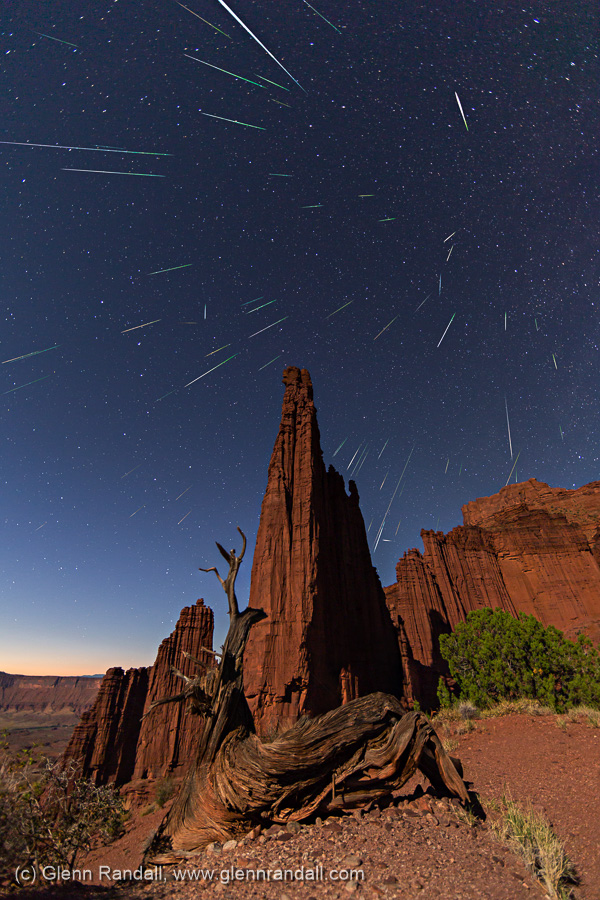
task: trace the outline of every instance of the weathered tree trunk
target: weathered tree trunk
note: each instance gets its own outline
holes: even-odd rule
[[[243,692],[242,656],[252,625],[266,616],[262,610],[248,608],[240,614],[234,588],[235,578],[246,548],[246,539],[239,528],[244,544],[239,557],[216,544],[231,568],[224,581],[215,568],[201,571],[214,571],[228,596],[230,625],[219,666],[194,680],[186,679],[187,686],[181,694],[163,701],[190,699],[197,712],[208,713],[195,764],[190,770],[177,797],[146,854],[146,862],[158,861],[166,850],[169,857],[244,833],[256,824],[306,820],[312,816],[360,806],[383,797],[404,784],[418,768],[436,787],[467,801],[469,797],[463,781],[427,718],[419,713],[405,713],[396,697],[379,693],[362,697],[314,719],[301,721],[270,743],[263,743],[254,732],[253,720]]]

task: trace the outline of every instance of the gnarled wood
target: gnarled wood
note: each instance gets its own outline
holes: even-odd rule
[[[380,693],[370,694],[310,720],[302,720],[270,743],[263,743],[254,732],[253,720],[243,692],[242,654],[252,625],[266,616],[262,610],[249,608],[240,613],[234,588],[236,575],[247,544],[240,529],[245,544],[240,557],[217,546],[231,566],[226,580],[213,568],[202,571],[214,571],[228,596],[230,625],[219,666],[188,684],[183,694],[194,698],[193,690],[202,689],[209,712],[198,750],[197,759],[147,853],[145,862],[158,861],[167,848],[172,856],[241,834],[258,822],[284,823],[360,806],[383,797],[402,786],[419,768],[436,788],[468,801],[467,788],[427,718],[419,712],[405,713],[396,697]]]

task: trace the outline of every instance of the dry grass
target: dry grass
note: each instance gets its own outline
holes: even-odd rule
[[[567,716],[572,722],[579,722],[583,719],[589,727],[598,728],[600,727],[600,710],[587,706],[582,705],[568,709]]]
[[[548,821],[530,807],[524,810],[509,797],[504,795],[499,805],[500,817],[492,823],[492,829],[498,838],[521,856],[527,866],[544,888],[549,896],[558,900],[568,900],[571,896],[571,886],[577,883],[575,871],[566,854],[563,844],[554,833]]]
[[[490,708],[482,711],[482,717],[498,717],[513,714],[525,714],[539,716],[553,715],[554,711],[550,707],[544,706],[535,700],[522,698],[515,700],[506,700],[502,701]]]

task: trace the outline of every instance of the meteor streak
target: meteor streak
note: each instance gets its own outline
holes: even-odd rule
[[[513,458],[513,452],[512,445],[510,428],[509,419],[506,395],[505,398],[505,405],[507,424],[509,444],[511,459]]]
[[[265,89],[263,85],[258,84],[258,82],[253,81],[242,76],[237,75],[205,61],[199,59],[188,54],[182,54],[188,58],[206,65],[212,68],[222,72],[231,76],[237,79],[242,80],[255,85],[261,88],[261,89]]]
[[[399,314],[391,320],[389,324],[384,327],[373,340],[375,341],[382,334],[388,329],[399,316]]]
[[[419,305],[415,310],[415,313],[419,310],[432,295],[431,292]]]
[[[131,151],[122,149],[98,147],[84,147],[60,145],[52,145],[24,142],[4,141],[0,141],[0,144],[5,145],[33,147],[43,148],[58,149],[76,150],[96,152],[101,152],[124,153],[138,155],[170,156],[173,154],[145,151]]]
[[[227,4],[222,0],[217,0],[248,33],[261,47],[286,73],[306,94],[307,92],[291,74],[253,33]]]
[[[346,442],[348,438],[346,437],[338,447],[332,455],[334,458],[341,449]]]
[[[385,443],[378,457],[378,459],[380,458],[388,444],[390,439],[388,438]]]
[[[520,454],[520,450],[515,460],[512,468],[506,481],[505,486],[508,485],[510,479],[514,470],[515,470]]]
[[[439,348],[454,318],[456,314],[454,313],[449,322],[437,346]]]
[[[230,346],[231,345],[229,342],[228,344],[216,349],[217,350],[212,351],[208,354],[206,354],[206,357],[213,355],[223,349]]]
[[[137,465],[137,466],[130,470],[122,476],[120,480],[121,480],[126,477],[142,465],[140,464]]]
[[[20,389],[30,385],[46,379],[47,378],[51,377],[51,375],[47,375],[29,382],[20,386],[10,389],[2,393],[5,394],[16,391]]]
[[[74,49],[79,49],[76,45],[46,34],[34,31],[34,33],[40,36],[48,38],[61,43],[76,48]]]
[[[328,24],[339,34],[343,33],[342,32],[311,5],[308,0],[304,0],[307,6]]]
[[[185,493],[190,490],[192,486],[190,486],[181,493],[173,502],[174,502],[181,498]]]
[[[149,325],[154,324],[161,321],[162,320],[153,320],[153,321],[136,326],[126,329],[121,332],[122,334],[141,328],[146,327]]]
[[[455,90],[455,95],[460,111],[462,117],[466,128],[468,132],[468,126],[463,110],[461,102],[458,95],[456,91]]]
[[[177,524],[179,525],[180,524],[191,514],[191,509],[187,514],[182,517]]]
[[[278,320],[270,325],[253,334],[249,336],[249,339],[267,330],[285,320],[290,316],[286,316]]]
[[[34,351],[24,355],[1,362],[5,364],[27,358],[44,353],[57,348],[62,345],[53,345],[52,347],[46,348],[42,350]]]
[[[223,365],[236,356],[239,355],[239,352],[234,354],[225,360],[221,362],[211,369],[196,378],[183,387],[188,387],[192,384],[209,374],[216,369]]]
[[[240,121],[227,118],[202,112],[203,115],[217,119],[241,125],[245,127],[249,127],[260,130],[266,130],[264,127],[252,125],[253,124],[244,123]]]
[[[158,177],[163,178],[166,176],[146,173],[137,173],[125,172],[102,170],[95,170],[72,168],[64,168],[63,166],[62,171],[87,172],[105,174],[127,175],[145,177]]]
[[[456,235],[456,231],[455,231],[446,238],[445,238],[443,242],[445,243],[446,242],[452,237],[453,237],[455,233]]]
[[[179,0],[175,0],[176,3],[186,10],[217,31],[232,40],[232,38],[216,26],[209,22],[193,11],[186,6],[179,2]]]
[[[281,354],[277,356],[264,365],[260,367],[258,371],[260,371],[262,370],[271,364],[271,363],[280,358]]]
[[[172,267],[163,270],[159,270],[146,274],[150,275],[154,275],[172,271],[192,266],[194,264],[183,264],[183,265]]]
[[[328,319],[349,305],[354,302],[354,300],[350,300],[352,301],[349,301],[345,304],[337,309],[333,312],[324,318]]]
[[[246,311],[247,314],[250,314],[276,302],[277,302],[277,299],[275,299],[259,306],[251,310]]]

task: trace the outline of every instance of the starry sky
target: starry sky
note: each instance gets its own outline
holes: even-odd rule
[[[461,523],[461,504],[531,477],[568,489],[598,478],[600,215],[599,11],[595,0],[499,4],[490,0],[314,0],[230,0],[229,10],[217,0],[89,0],[85,3],[24,1],[4,8],[0,25],[3,76],[1,138],[0,392],[1,428],[0,670],[30,674],[93,674],[113,665],[148,665],[184,607],[202,596],[216,610],[216,646],[226,632],[225,597],[215,578],[197,571],[220,560],[213,541],[239,548],[235,526],[247,532],[250,546],[236,585],[241,605],[247,599],[251,557],[282,398],[281,371],[289,364],[310,369],[326,462],[357,482],[373,559],[384,585],[393,582],[396,561],[408,547],[421,546],[420,528],[447,530]]]

